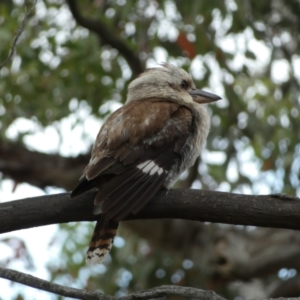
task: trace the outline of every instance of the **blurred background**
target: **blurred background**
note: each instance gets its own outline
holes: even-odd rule
[[[125,102],[128,83],[146,68],[166,61],[188,70],[193,76],[196,86],[220,96],[224,99],[207,107],[211,116],[211,130],[206,147],[194,167],[183,174],[176,184],[176,188],[191,188],[250,194],[286,193],[300,197],[300,34],[300,0],[283,1],[231,0],[222,1],[88,0],[38,0],[27,21],[26,28],[19,41],[14,59],[0,70],[0,202],[72,190],[89,159],[91,146],[104,119]],[[122,296],[134,291],[166,284],[173,284],[213,290],[224,297],[235,300],[256,298],[300,296],[300,237],[298,231],[204,223],[179,220],[150,220],[123,222],[110,257],[102,266],[86,267],[84,258],[94,225],[87,222],[48,226],[4,234],[0,236],[0,265],[22,271],[66,286],[102,291],[107,294]],[[0,4],[0,64],[7,58],[11,45],[26,11],[32,6],[32,1],[2,0]],[[0,299],[62,299],[57,296],[0,279],[1,292]]]

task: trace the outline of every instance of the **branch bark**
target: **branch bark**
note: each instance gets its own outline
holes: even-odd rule
[[[299,199],[288,195],[278,194],[257,196],[234,194],[219,192],[192,190],[170,190],[166,195],[166,191],[162,191],[140,212],[136,215],[130,215],[125,220],[172,218],[222,223],[293,229],[300,229],[300,203]],[[65,193],[53,195],[48,195],[2,203],[0,205],[0,233],[38,226],[75,221],[89,221],[96,220],[100,217],[92,214],[93,201],[96,191],[91,191],[80,196],[75,199],[69,199],[69,193]]]
[[[0,267],[0,277],[6,279],[16,282],[41,290],[50,292],[59,295],[67,297],[79,299],[94,300],[112,300],[117,298],[108,296],[95,292],[86,291],[78,289],[72,288],[67,287],[46,281],[36,277],[17,271]]]
[[[142,300],[153,299],[157,299],[166,296],[178,296],[182,299],[214,300],[224,300],[226,299],[211,291],[198,289],[190,287],[166,285],[132,293],[127,296],[119,297],[105,295],[101,293],[88,291],[67,287],[54,283],[17,271],[0,267],[0,278],[11,280],[34,288],[70,298],[90,300],[134,300],[138,299]],[[268,300],[276,299],[279,300],[285,300],[300,299],[298,298],[269,298]]]
[[[113,33],[116,30],[110,30],[106,27],[104,23],[99,20],[92,20],[85,18],[80,14],[77,1],[73,0],[66,0],[67,3],[74,18],[79,25],[97,34],[101,40],[108,44],[112,47],[119,51],[122,56],[124,57],[131,69],[134,77],[143,72],[144,70],[141,62],[139,58],[131,48],[126,45],[126,43]]]
[[[54,186],[61,187],[67,190],[71,190],[75,185],[81,175],[82,171],[88,163],[90,155],[80,155],[77,157],[65,157],[55,154],[47,154],[36,151],[29,150],[19,143],[0,140],[0,171],[6,176],[8,176],[16,182],[25,182],[43,189],[48,186]]]
[[[299,232],[291,230],[264,228],[259,228],[259,230],[249,231],[245,228],[245,230],[233,228],[229,230],[223,230],[213,236],[215,242],[210,245],[211,252],[210,253],[211,266],[218,277],[227,280],[235,279],[248,281],[254,278],[266,278],[275,274],[282,268],[300,270],[300,263],[299,259],[300,251],[300,241]]]
[[[300,291],[300,277],[298,276],[296,276],[285,281],[281,280],[278,283],[276,288],[270,293],[270,297],[280,297],[284,295],[286,297],[298,297],[299,299]]]
[[[212,291],[207,291],[189,287],[175,286],[163,286],[133,293],[123,297],[117,297],[105,295],[98,292],[85,291],[78,289],[66,287],[58,284],[52,283],[24,273],[13,270],[0,267],[0,277],[7,279],[35,288],[57,294],[62,296],[79,299],[92,300],[116,300],[155,299],[165,296],[174,295],[186,298],[190,298],[202,300],[226,300]]]

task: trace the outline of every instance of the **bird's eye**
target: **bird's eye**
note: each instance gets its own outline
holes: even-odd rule
[[[184,80],[181,82],[181,86],[183,89],[187,89],[188,88],[188,84],[186,80]]]

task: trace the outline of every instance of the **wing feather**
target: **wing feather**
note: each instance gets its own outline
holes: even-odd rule
[[[162,186],[169,172],[182,158],[181,150],[185,147],[192,129],[192,115],[189,109],[178,104],[159,99],[148,99],[150,100],[137,101],[127,104],[110,116],[101,128],[92,151],[91,161],[84,171],[84,178],[71,194],[76,196],[82,192],[95,187],[99,189],[94,201],[95,207],[94,214],[105,213],[110,219],[121,220],[131,212],[136,213],[146,205]]]

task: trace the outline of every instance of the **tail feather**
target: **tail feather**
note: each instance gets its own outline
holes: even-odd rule
[[[113,220],[107,219],[104,215],[101,220],[97,221],[92,238],[89,245],[89,248],[86,255],[86,263],[89,265],[98,264],[103,262],[110,251],[112,247],[115,235],[116,235],[119,224],[120,223]]]

